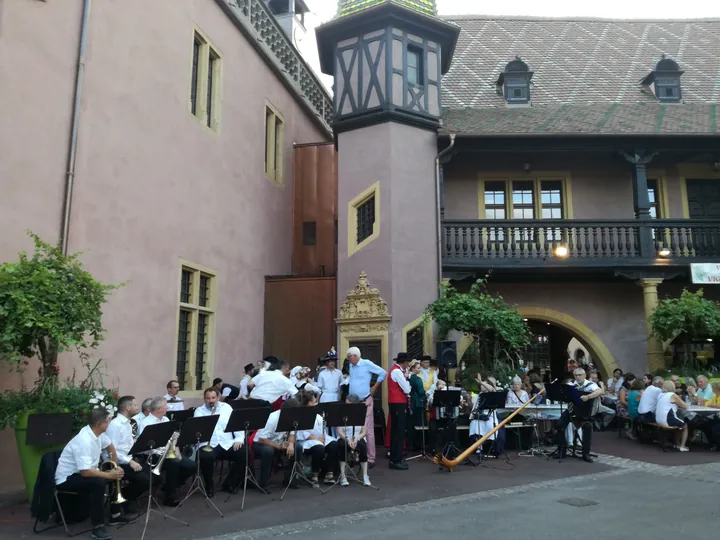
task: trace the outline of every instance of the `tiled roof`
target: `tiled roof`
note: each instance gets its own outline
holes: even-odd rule
[[[558,19],[464,16],[445,19],[462,27],[451,70],[443,79],[443,101],[446,129],[482,134],[501,133],[718,133],[716,105],[720,103],[720,19],[661,21],[639,21],[584,19]],[[652,71],[663,53],[678,62],[682,71],[683,104],[660,105],[651,91],[642,87],[639,82]],[[503,96],[497,94],[495,83],[508,62],[520,56],[534,73],[531,87],[532,107],[507,107]]]
[[[436,12],[436,0],[339,0],[338,5],[338,16],[343,17],[383,4],[391,3],[417,11],[426,15],[433,16]]]

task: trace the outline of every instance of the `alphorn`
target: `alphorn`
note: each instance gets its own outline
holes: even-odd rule
[[[506,424],[515,416],[521,412],[526,407],[532,403],[536,398],[544,393],[545,389],[542,390],[513,412],[490,431],[469,447],[456,458],[454,460],[450,460],[441,454],[435,455],[434,462],[448,468],[451,473],[455,467],[460,464],[479,448],[485,441]]]

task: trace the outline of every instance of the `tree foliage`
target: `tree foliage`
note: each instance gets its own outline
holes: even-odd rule
[[[472,336],[482,351],[481,355],[488,361],[483,362],[489,370],[495,371],[499,370],[499,363],[505,363],[530,344],[530,330],[515,306],[509,306],[501,296],[490,295],[486,291],[486,279],[478,279],[471,287],[469,293],[460,293],[449,284],[444,284],[441,297],[430,305],[426,311],[426,317],[435,321],[442,336],[446,336],[453,329]]]
[[[42,380],[57,377],[57,353],[76,347],[81,348],[96,347],[103,338],[102,307],[111,291],[119,287],[98,282],[84,269],[79,259],[80,254],[64,255],[59,246],[52,246],[44,242],[35,234],[29,233],[34,242],[35,251],[32,256],[22,251],[17,261],[0,264],[0,355],[14,368],[21,369],[28,365],[28,358],[38,357],[42,365],[39,371]]]
[[[717,303],[704,298],[703,289],[693,293],[685,289],[679,298],[668,298],[661,301],[650,316],[650,323],[653,334],[658,338],[665,341],[675,339],[679,334],[684,334],[691,339],[720,337],[720,308]]]
[[[684,289],[679,298],[668,298],[661,301],[650,316],[650,325],[653,335],[664,342],[678,338],[684,343],[684,363],[686,368],[694,363],[691,357],[690,345],[693,340],[720,337],[720,307],[717,302],[711,301],[704,298],[703,290],[701,289],[694,293]]]

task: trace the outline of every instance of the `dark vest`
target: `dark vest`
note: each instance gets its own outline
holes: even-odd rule
[[[221,393],[225,391],[228,387],[231,391],[229,395],[228,395],[226,399],[229,400],[234,400],[238,398],[240,390],[238,387],[224,383],[223,382],[221,390]]]

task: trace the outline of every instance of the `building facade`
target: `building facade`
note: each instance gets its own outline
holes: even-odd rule
[[[0,93],[7,105],[0,128],[0,230],[0,261],[15,260],[19,251],[32,249],[28,228],[49,242],[63,242],[69,252],[83,251],[82,262],[97,279],[109,283],[128,283],[113,294],[104,311],[105,341],[94,356],[105,359],[105,383],[141,398],[164,394],[167,380],[178,378],[189,403],[200,402],[201,391],[216,377],[241,377],[243,366],[262,357],[265,276],[291,273],[293,145],[331,141],[329,95],[263,1],[196,0],[112,1],[69,0],[60,2],[0,1]],[[0,460],[6,490],[21,485],[11,430],[1,433]],[[77,112],[74,116],[78,57],[81,35],[86,42]],[[74,117],[79,125],[73,175],[68,159]],[[2,373],[3,388],[20,384],[19,376]],[[62,375],[78,365],[73,358],[62,358]],[[69,210],[65,203],[69,176],[73,180]]]

